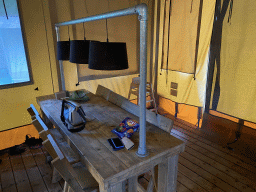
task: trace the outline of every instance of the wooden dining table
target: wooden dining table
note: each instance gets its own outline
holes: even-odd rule
[[[135,144],[133,148],[129,150],[125,149],[114,151],[107,140],[117,136],[110,131],[115,128],[127,117],[129,117],[139,122],[139,106],[132,103],[125,98],[102,86],[99,86],[95,94],[87,92],[89,99],[87,102],[79,101],[86,115],[86,123],[85,127],[82,131],[74,133],[70,132],[62,122],[60,118],[62,101],[55,99],[55,95],[50,95],[38,97],[37,100],[44,118],[48,125],[51,124],[57,128],[71,147],[80,157],[81,161],[88,169],[99,184],[100,192],[124,192],[127,188],[129,192],[146,191],[138,182],[138,176],[151,170],[153,176],[149,183],[148,191],[153,191],[153,185],[157,188],[158,192],[172,192],[176,191],[178,158],[180,153],[184,151],[186,143],[169,134],[174,123],[171,120],[163,116],[147,110],[146,115],[146,143],[148,154],[146,157],[140,157],[136,155],[139,143],[139,133],[135,132],[131,139]]]

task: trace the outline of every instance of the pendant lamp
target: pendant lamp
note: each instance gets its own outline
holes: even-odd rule
[[[58,41],[57,44],[57,59],[60,60],[69,60],[70,50],[70,41]]]
[[[70,56],[69,60],[71,63],[84,64],[88,64],[89,50],[90,41],[86,40],[72,40],[70,43]]]
[[[94,41],[90,42],[89,57],[89,69],[100,70],[119,70],[128,69],[128,61],[127,54],[126,43],[112,42],[97,42]]]
[[[68,28],[69,41],[57,41],[57,59],[60,60],[69,60],[70,50],[70,42],[69,27]]]
[[[70,59],[69,59],[71,63],[82,64],[88,64],[89,50],[90,41],[85,39],[85,29],[84,24],[83,22],[84,36],[84,40],[72,40],[70,43]]]
[[[109,42],[108,40],[108,36],[107,19],[106,21],[107,41],[108,42],[90,42],[89,55],[89,69],[100,70],[119,70],[128,69],[128,61],[126,43],[114,42]]]

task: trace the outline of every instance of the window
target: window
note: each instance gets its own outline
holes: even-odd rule
[[[21,27],[20,19],[16,0],[5,0],[0,3],[0,88],[12,86],[22,85],[26,84],[31,83],[31,76],[27,60],[23,38]]]

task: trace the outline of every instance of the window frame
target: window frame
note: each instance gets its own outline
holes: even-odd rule
[[[0,85],[0,91],[1,89],[5,89],[19,87],[35,84],[34,83],[32,72],[31,63],[30,63],[28,47],[27,41],[25,33],[25,28],[23,24],[23,18],[21,12],[20,3],[19,5],[19,0],[16,0],[18,12],[20,22],[21,30],[22,37],[23,41],[24,50],[27,63],[29,77],[30,79],[30,81],[27,81],[18,83],[14,83],[10,84]]]

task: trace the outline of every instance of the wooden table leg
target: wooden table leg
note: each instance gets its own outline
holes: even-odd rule
[[[148,192],[153,192],[155,185],[155,172],[154,174],[155,170],[153,168],[151,171],[151,177],[148,184],[147,191]]]
[[[65,180],[63,192],[68,192],[69,185],[68,185],[66,181]]]
[[[158,191],[165,192],[176,192],[177,177],[178,165],[178,155],[176,155],[167,159],[162,163],[158,165]]]
[[[52,183],[56,183],[60,181],[62,178],[58,171],[57,171],[55,167],[53,167],[52,181]]]
[[[125,192],[125,181],[121,182],[116,184],[117,185],[112,186],[108,189],[104,190],[104,186],[101,186],[100,184],[100,192]]]
[[[74,192],[70,186],[68,189],[68,192]]]
[[[137,191],[138,183],[138,177],[136,176],[134,176],[128,179],[128,192],[136,192]]]

